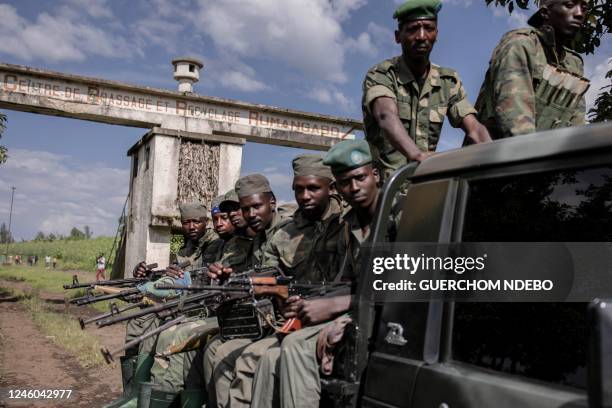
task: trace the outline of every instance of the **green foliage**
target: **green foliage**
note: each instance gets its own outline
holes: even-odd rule
[[[113,237],[99,237],[87,240],[83,239],[79,240],[63,239],[47,240],[46,238],[12,244],[11,249],[11,253],[22,255],[22,259],[26,262],[28,255],[38,255],[39,259],[39,263],[44,263],[44,256],[55,256],[59,259],[58,268],[66,270],[76,270],[95,271],[95,260],[100,253],[107,253],[111,248],[113,241]],[[42,233],[38,234],[37,239]]]
[[[601,92],[595,101],[595,106],[590,110],[588,114],[588,118],[590,122],[603,122],[612,121],[612,84],[605,86],[601,88],[602,94]],[[607,72],[606,77],[612,81],[612,70]]]
[[[75,227],[73,227],[70,232],[69,239],[75,239],[77,240],[86,238],[86,234],[77,228]]]
[[[176,254],[184,244],[184,236],[181,234],[174,234],[176,235],[172,235],[170,249],[170,253],[172,254]]]
[[[3,244],[10,243],[14,242],[14,240],[11,233],[9,232],[7,227],[5,223],[0,224],[0,243]]]
[[[42,264],[36,267],[18,266],[17,265],[0,267],[0,279],[9,280],[19,280],[24,282],[31,287],[33,291],[44,291],[72,295],[74,293],[68,293],[63,289],[63,285],[71,283],[71,274],[63,271],[44,269],[44,259]],[[92,281],[95,276],[92,272]]]

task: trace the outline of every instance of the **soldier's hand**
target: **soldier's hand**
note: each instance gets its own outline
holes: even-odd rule
[[[232,268],[228,267],[224,267],[220,263],[215,263],[208,266],[208,275],[211,279],[215,279],[221,281],[226,280],[233,272]]]
[[[302,308],[304,304],[304,300],[299,296],[291,296],[285,300],[283,307],[282,314],[285,319],[289,319],[292,318],[297,317]]]
[[[421,162],[423,161],[434,154],[436,153],[434,152],[426,152],[420,151],[413,157],[410,158],[413,160],[417,160],[415,161]]]
[[[179,267],[176,265],[170,265],[166,270],[165,272],[166,276],[170,277],[174,279],[179,279],[183,278],[184,274],[183,270]]]
[[[141,278],[146,277],[147,273],[146,267],[146,263],[143,261],[136,265],[136,266],[133,271],[133,277],[137,278]]]
[[[312,299],[303,301],[303,304],[297,314],[303,325],[313,325],[327,321],[331,319],[335,316],[335,300],[332,298],[321,298],[317,299]]]

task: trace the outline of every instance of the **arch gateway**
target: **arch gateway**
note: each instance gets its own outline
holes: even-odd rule
[[[130,271],[141,260],[164,267],[168,265],[172,224],[178,222],[178,203],[199,199],[209,204],[213,197],[232,188],[240,173],[242,147],[246,141],[309,149],[326,150],[338,140],[353,137],[353,131],[363,129],[362,123],[356,120],[194,94],[191,85],[199,79],[200,62],[189,57],[173,60],[175,79],[179,80],[179,92],[38,69],[25,66],[0,63],[0,108],[150,129],[127,153],[131,158],[131,171],[124,245],[125,254],[124,271]]]

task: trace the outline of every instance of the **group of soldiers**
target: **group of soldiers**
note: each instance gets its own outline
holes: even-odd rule
[[[185,244],[177,254],[178,263],[189,259],[191,267],[170,266],[161,281],[192,284],[186,270],[203,265],[208,267],[207,277],[222,282],[236,273],[264,266],[276,267],[296,281],[357,283],[360,245],[368,239],[379,199],[379,189],[392,172],[408,162],[422,161],[435,152],[445,115],[453,127],[463,128],[467,144],[585,123],[584,95],[590,82],[584,78],[581,57],[566,47],[585,21],[586,3],[580,0],[541,0],[539,10],[528,20],[531,27],[508,32],[495,49],[475,107],[470,104],[457,72],[435,65],[428,60],[436,39],[440,0],[409,0],[396,9],[396,42],[401,45],[402,55],[379,63],[368,71],[364,80],[362,105],[367,140],[346,140],[335,145],[324,155],[303,154],[293,158],[293,187],[297,208],[279,205],[267,179],[258,173],[239,178],[234,189],[213,199],[210,210],[201,202],[180,205]],[[237,407],[319,407],[322,375],[330,374],[334,363],[334,348],[342,339],[345,326],[351,322],[352,286],[318,297],[291,296],[279,305],[279,314],[284,319],[299,318],[304,328],[285,335],[272,334],[257,341],[241,338],[224,341],[218,334],[217,317],[196,315],[140,344],[133,380],[153,382],[150,406],[167,406],[180,401],[182,406]],[[195,333],[210,333],[205,344],[195,350],[165,356],[163,350]],[[127,331],[128,340],[161,325],[159,319],[151,315],[130,321]],[[113,406],[136,406],[136,397],[131,395]],[[134,269],[135,277],[146,275],[144,262]],[[212,230],[206,227],[212,219]]]

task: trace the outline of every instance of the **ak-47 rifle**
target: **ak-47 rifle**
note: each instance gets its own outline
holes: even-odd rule
[[[296,282],[292,277],[282,276],[252,276],[247,278],[239,277],[229,278],[225,285],[221,286],[213,285],[205,285],[185,287],[176,285],[156,284],[156,288],[161,289],[177,289],[191,291],[209,291],[242,293],[246,293],[254,298],[265,296],[272,296],[284,301],[291,296],[297,295],[305,298],[325,295],[333,290],[337,290],[343,287],[348,287],[349,283],[339,282],[322,282],[318,283],[304,282]],[[287,334],[293,331],[301,329],[302,326],[300,320],[296,318],[291,318],[286,320],[280,329],[274,328],[277,332]]]
[[[148,271],[147,276],[140,278],[130,278],[107,281],[103,281],[111,284],[104,285],[100,282],[90,282],[89,284],[78,284],[78,280],[75,275],[76,282],[72,286],[64,285],[64,287],[84,287],[87,285],[87,295],[71,299],[69,302],[80,306],[96,302],[118,298],[127,302],[140,302],[145,294],[138,288],[142,284],[153,281],[165,276],[167,269],[155,270],[151,270],[150,267],[156,267],[157,264],[146,265]],[[190,270],[191,276],[198,276],[208,271],[208,266]],[[190,265],[191,261],[186,261],[176,266],[182,269]],[[103,295],[95,296],[94,292],[103,292]]]
[[[122,308],[119,308],[116,303],[112,302],[109,306],[110,311],[87,319],[79,318],[79,322],[81,329],[85,330],[84,329],[87,324],[93,323],[122,313],[127,311],[146,306],[148,304],[142,301],[137,303],[132,303]]]
[[[88,282],[84,283],[80,283],[77,275],[73,275],[73,279],[72,284],[68,285],[63,285],[63,289],[91,288],[96,285],[111,286],[127,286],[136,284],[144,281],[151,280],[156,280],[153,278],[158,278],[162,276],[161,273],[165,272],[165,270],[154,271],[153,269],[158,266],[157,262],[152,264],[146,265],[146,269],[148,272],[147,277],[139,278],[128,278],[109,280]]]
[[[180,304],[185,305],[198,301],[203,298],[209,299],[210,309],[216,309],[214,306],[218,305],[222,300],[226,300],[228,296],[220,296],[220,292],[216,291],[204,296],[201,294],[184,297],[180,299],[160,302],[159,300],[152,300],[145,296],[140,299],[147,302],[146,307],[144,307],[138,312],[124,316],[120,315],[112,315],[94,320],[99,327],[103,327],[131,319],[141,317],[153,313],[162,318],[185,311],[186,305],[182,309],[176,307]],[[268,276],[279,273],[279,269],[274,267],[270,268],[254,268],[234,275],[234,279],[255,275],[262,276]],[[208,271],[208,267],[206,266],[195,270],[197,274],[192,274],[192,277],[204,273]],[[183,288],[186,286],[176,286]],[[192,273],[193,270],[188,272]]]

